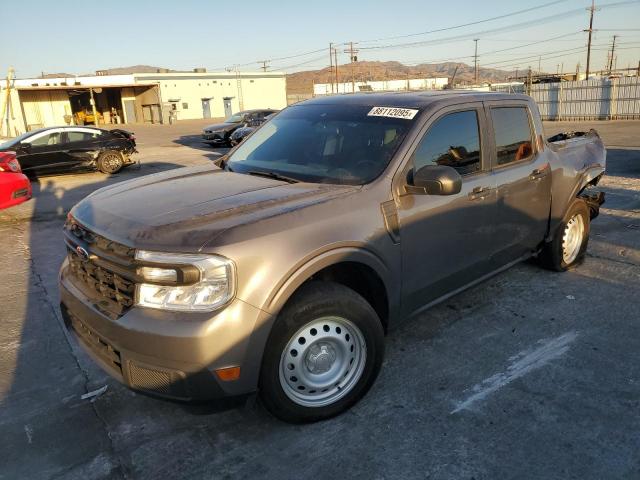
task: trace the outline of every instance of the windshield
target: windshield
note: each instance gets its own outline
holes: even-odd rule
[[[368,183],[378,177],[386,167],[411,126],[414,120],[381,116],[369,116],[372,106],[316,105],[301,105],[290,107],[271,119],[249,137],[233,152],[228,161],[228,168],[239,173],[254,171],[269,172],[306,182],[360,185]]]
[[[0,149],[6,149],[11,148],[19,144],[21,141],[34,134],[34,132],[27,132],[13,139],[11,139],[0,144]]]
[[[239,123],[243,121],[245,114],[243,113],[236,113],[224,120],[224,123]]]

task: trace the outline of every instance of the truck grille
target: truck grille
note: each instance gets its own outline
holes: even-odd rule
[[[85,293],[91,292],[88,296],[94,299],[101,300],[110,300],[106,304],[113,303],[117,304],[119,308],[112,313],[123,314],[125,310],[133,305],[135,289],[135,284],[127,280],[121,276],[90,262],[83,262],[74,252],[69,252],[68,256],[69,260],[69,265],[71,273],[75,279],[83,283]]]
[[[133,305],[136,285],[135,267],[133,263],[134,249],[109,240],[90,231],[76,222],[71,220],[65,224],[65,230],[69,265],[68,274],[73,284],[94,303],[95,307],[114,319],[122,315]],[[84,252],[85,258],[80,257],[77,249]]]

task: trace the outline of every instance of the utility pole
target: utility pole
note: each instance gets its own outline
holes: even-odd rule
[[[608,69],[608,73],[611,74],[615,50],[616,39],[619,35],[613,35],[613,39],[612,44],[611,53],[609,61]]]
[[[338,65],[337,48],[334,48],[334,55],[335,75],[336,89],[336,93],[340,93],[339,90],[339,78]]]
[[[475,44],[474,63],[474,73],[475,83],[477,86],[478,82],[478,42],[479,38],[475,38],[477,39],[474,39]]]
[[[355,93],[355,88],[354,67],[354,63],[357,62],[357,54],[358,50],[354,49],[353,42],[349,42],[349,47],[345,52],[345,53],[349,53],[350,61],[351,81],[352,85],[352,89],[351,93]]]
[[[10,67],[7,74],[6,80],[6,84],[5,101],[3,105],[2,115],[0,117],[0,131],[2,130],[1,123],[4,119],[6,122],[6,133],[8,137],[11,137],[10,128],[10,123],[11,111],[10,106],[11,102],[10,91],[14,74],[14,70],[13,67]]]
[[[542,74],[541,73],[541,56],[539,56],[538,67],[538,75]]]
[[[98,126],[99,124],[97,111],[95,101],[93,88],[90,88],[90,103],[92,107],[92,111],[94,120],[94,126]]]
[[[592,44],[593,20],[595,9],[596,11],[595,4],[595,0],[592,0],[592,4],[590,8],[589,7],[590,14],[589,29],[584,31],[588,32],[588,46],[587,53],[586,74],[586,80],[589,80],[590,69],[591,44]]]
[[[269,61],[267,60],[263,60],[263,61],[258,62],[262,64],[262,67],[261,67],[264,72],[266,72],[268,68],[268,65]]]
[[[330,70],[329,75],[330,73],[331,87],[331,92],[333,95],[334,91],[333,70],[333,43],[329,42],[329,52],[330,66]]]

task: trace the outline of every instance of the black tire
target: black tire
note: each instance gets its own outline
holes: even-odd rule
[[[369,303],[354,291],[340,284],[320,281],[315,281],[304,284],[283,309],[272,329],[263,357],[260,377],[259,392],[262,402],[273,415],[284,421],[292,423],[306,423],[327,419],[343,412],[352,406],[365,395],[374,382],[381,368],[384,352],[384,333],[380,319]],[[358,328],[366,346],[364,364],[359,379],[355,380],[349,390],[333,403],[321,406],[305,406],[295,402],[288,396],[283,387],[280,378],[281,359],[285,348],[295,333],[305,326],[324,317],[341,317],[346,319]],[[309,342],[310,349],[313,342]]]
[[[551,242],[545,243],[541,252],[538,257],[539,263],[545,268],[556,271],[565,271],[580,263],[584,258],[588,244],[590,228],[590,215],[589,208],[584,200],[576,198],[570,206],[560,224]],[[569,223],[577,214],[581,217],[584,226],[577,256],[567,262],[563,253],[565,237]]]
[[[116,151],[106,151],[101,153],[97,161],[97,166],[100,171],[107,174],[112,174],[116,173],[122,169],[124,165],[124,161],[121,153]]]

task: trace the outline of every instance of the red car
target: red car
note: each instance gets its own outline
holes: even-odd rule
[[[32,188],[29,180],[25,175],[21,173],[21,168],[14,152],[0,152],[0,209],[7,208],[24,202],[30,199],[32,195]]]

